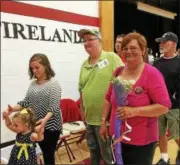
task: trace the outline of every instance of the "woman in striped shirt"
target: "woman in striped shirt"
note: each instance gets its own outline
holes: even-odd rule
[[[39,54],[34,54],[31,58],[29,62],[29,73],[30,79],[36,79],[31,82],[31,83],[25,97],[22,101],[18,102],[17,105],[13,106],[14,107],[8,106],[8,107],[5,111],[9,113],[9,114],[13,112],[14,111],[18,111],[24,107],[32,107],[35,111],[36,118],[38,126],[36,126],[36,131],[37,131],[41,130],[44,126],[45,129],[44,134],[44,140],[40,142],[39,143],[40,146],[43,153],[44,160],[45,164],[49,164],[53,165],[55,164],[55,160],[54,156],[56,148],[56,145],[62,130],[62,122],[61,113],[60,109],[59,102],[61,98],[61,88],[58,82],[53,78],[55,74],[51,67],[50,63],[46,55],[37,53]]]

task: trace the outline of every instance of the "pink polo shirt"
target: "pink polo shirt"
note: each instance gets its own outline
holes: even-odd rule
[[[134,85],[131,92],[129,93],[127,98],[128,102],[128,106],[133,107],[146,106],[152,104],[160,104],[169,108],[171,107],[171,104],[166,86],[163,77],[159,71],[154,67],[148,64],[145,64],[145,66],[140,77]],[[132,126],[132,132],[128,133],[127,136],[131,138],[131,141],[127,141],[123,140],[122,142],[134,145],[145,145],[152,142],[158,141],[158,122],[157,117],[135,117],[127,119],[127,123],[131,126]],[[105,98],[107,101],[111,103],[110,129],[110,135],[114,135],[114,125],[115,117],[117,106],[115,99],[115,94],[112,88],[112,87],[111,83],[107,92]],[[135,91],[137,87],[141,87],[144,91],[140,94],[136,94]],[[124,123],[123,122],[121,129],[122,134],[126,129]]]

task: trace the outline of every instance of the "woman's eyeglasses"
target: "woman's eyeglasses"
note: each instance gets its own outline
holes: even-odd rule
[[[128,52],[129,51],[133,53],[133,52],[137,52],[138,49],[139,51],[139,48],[137,47],[128,47],[130,48],[125,47],[121,50],[124,52]]]

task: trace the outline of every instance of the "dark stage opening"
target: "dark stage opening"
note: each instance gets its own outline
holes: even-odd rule
[[[148,47],[152,48],[154,53],[152,54],[158,53],[158,44],[155,43],[155,38],[159,37],[164,33],[170,31],[174,32],[175,33],[180,37],[180,26],[179,9],[180,4],[179,0],[171,0],[169,4],[169,0],[164,0],[163,3],[159,0],[149,0],[150,4],[161,8],[164,9],[177,13],[177,15],[174,20],[166,18],[152,14],[138,10],[135,1],[122,0],[118,0],[114,2],[114,30],[114,34],[115,38],[118,34],[125,34],[133,31],[137,31],[145,36],[148,42]],[[149,2],[146,0],[141,0],[145,3]],[[180,44],[178,44],[179,46],[180,48]]]

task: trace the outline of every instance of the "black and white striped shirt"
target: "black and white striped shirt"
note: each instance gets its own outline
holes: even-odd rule
[[[38,121],[40,119],[44,118],[48,112],[52,112],[54,114],[53,117],[50,118],[46,124],[45,129],[56,131],[62,130],[62,117],[60,109],[61,89],[60,85],[59,85],[58,81],[53,78],[50,79],[43,84],[38,84],[37,85],[36,80],[32,82],[31,83],[27,92],[25,99],[22,101],[18,102],[19,105],[23,107],[30,107],[34,109],[35,110],[36,120]]]

